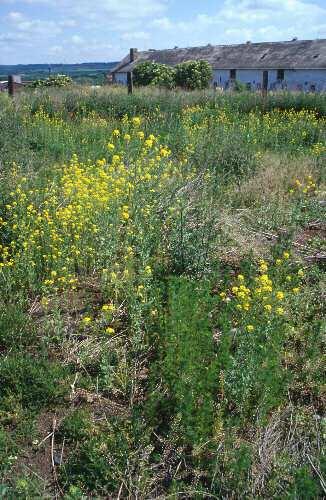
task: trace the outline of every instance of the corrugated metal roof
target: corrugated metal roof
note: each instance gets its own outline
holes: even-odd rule
[[[247,43],[243,44],[196,47],[141,51],[136,53],[136,60],[131,63],[129,54],[116,66],[111,71],[111,73],[131,71],[138,63],[145,61],[151,61],[171,65],[173,66],[179,63],[186,61],[200,59],[206,60],[212,65],[213,69],[326,69],[326,39],[318,39],[314,40],[296,40],[279,42]]]

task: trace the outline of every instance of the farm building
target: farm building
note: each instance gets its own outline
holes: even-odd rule
[[[4,81],[0,81],[0,92],[2,92],[7,91],[8,87],[8,81],[6,80]]]
[[[326,91],[326,39],[306,40],[293,39],[293,41],[255,43],[247,42],[243,44],[231,45],[209,45],[198,47],[140,51],[136,49],[130,49],[130,53],[118,64],[113,68],[109,75],[115,83],[127,84],[127,72],[132,71],[135,66],[141,62],[150,61],[174,66],[185,61],[202,59],[207,61],[211,64],[213,71],[212,86],[219,87],[226,89],[236,80],[245,84],[248,89],[257,90],[263,87],[270,90],[283,89],[303,91]]]

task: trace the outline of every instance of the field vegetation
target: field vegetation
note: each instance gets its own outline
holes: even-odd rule
[[[274,94],[264,99],[256,94],[141,90],[129,97],[124,89],[92,89],[73,87],[69,89],[26,91],[12,100],[0,94],[0,276],[0,498],[59,498],[218,499],[262,498],[319,499],[325,494],[323,360],[325,280],[325,219],[326,99],[324,95]]]

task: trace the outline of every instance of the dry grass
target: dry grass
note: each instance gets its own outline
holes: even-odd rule
[[[258,206],[267,203],[269,204],[275,202],[287,204],[288,197],[287,195],[289,186],[293,184],[296,179],[303,179],[310,175],[314,176],[315,170],[315,160],[308,156],[293,158],[285,156],[268,153],[262,158],[262,166],[258,171],[256,175],[243,182],[240,186],[233,194],[241,202],[246,204],[249,203],[254,206]]]
[[[315,160],[309,157],[290,158],[269,153],[264,155],[261,167],[255,175],[242,182],[240,186],[234,185],[228,193],[228,206],[219,212],[219,223],[218,228],[221,232],[221,243],[216,251],[222,260],[231,264],[238,264],[242,258],[251,254],[256,258],[263,258],[268,256],[271,246],[286,233],[288,213],[292,202],[288,192],[296,179],[304,180],[310,175],[315,178]],[[268,224],[274,213],[277,213],[277,219],[280,223],[279,227],[273,230],[266,230],[264,226]],[[322,200],[324,196],[324,187],[321,183],[318,187],[317,197]],[[298,242],[298,252],[306,250],[301,243],[303,242]]]

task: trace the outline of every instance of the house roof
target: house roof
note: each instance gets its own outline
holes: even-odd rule
[[[185,61],[202,59],[208,61],[214,69],[326,69],[326,39],[306,40],[295,40],[290,41],[254,43],[248,42],[243,44],[229,45],[217,45],[219,46],[208,45],[200,47],[176,48],[172,49],[140,51],[135,53],[135,61],[131,62],[129,54],[111,70],[111,73],[132,71],[135,66],[141,62],[148,61],[161,63],[173,66]]]

